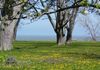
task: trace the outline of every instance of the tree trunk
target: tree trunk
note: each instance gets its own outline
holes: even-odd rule
[[[62,27],[65,22],[66,18],[66,9],[65,11],[61,11],[57,12],[56,23],[56,29],[55,33],[56,31],[57,41],[57,45],[60,46],[65,44],[65,33],[63,29],[65,28],[63,27]],[[64,0],[58,0],[57,3],[57,9],[65,7],[64,6],[64,2],[65,4]]]
[[[13,41],[15,41],[16,40],[17,30],[20,20],[20,18],[18,18],[18,20],[15,24],[13,36]],[[22,14],[21,12],[19,17],[23,16],[22,15]]]
[[[68,44],[70,44],[72,40],[72,29],[68,28],[70,29],[67,29],[67,31],[66,42]]]
[[[69,26],[67,28],[67,33],[66,40],[66,44],[70,44],[72,41],[72,34],[73,30],[76,17],[77,16],[78,8],[74,8],[76,9],[73,9],[72,14],[71,12],[72,17],[70,21],[69,22]]]
[[[8,22],[9,24],[9,26],[7,26],[3,29],[1,30],[0,41],[0,50],[6,50],[4,51],[8,50],[11,50],[12,48],[13,36],[13,32],[15,31],[13,31],[15,24],[14,22],[10,24],[10,22]]]
[[[72,34],[74,26],[75,19],[73,15],[72,19],[73,17],[74,19],[69,21],[69,27],[67,29],[67,33],[66,40],[66,44],[71,44],[72,40]]]
[[[0,32],[0,50],[5,50],[3,51],[10,50],[13,48],[12,42],[13,44],[14,30],[15,26],[16,28],[16,24],[18,20],[17,18],[21,17],[19,16],[21,15],[17,13],[22,11],[21,10],[22,4],[14,7],[13,8],[13,15],[11,15],[11,19],[10,20],[8,14],[5,15],[1,17],[1,20],[0,29],[1,27]],[[12,19],[14,18],[16,18],[17,19]],[[5,11],[6,11],[6,10],[5,9]],[[7,16],[8,16],[8,17],[7,18]],[[5,18],[6,18],[6,19],[5,20]],[[12,17],[13,17],[13,18],[12,18]]]
[[[56,33],[57,41],[57,45],[60,46],[65,44],[65,36],[62,31],[62,29],[58,29],[60,30]]]

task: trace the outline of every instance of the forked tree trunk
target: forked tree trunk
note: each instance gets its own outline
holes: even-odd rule
[[[56,41],[58,46],[64,45],[65,43],[65,33],[63,29],[64,29],[63,25],[65,24],[66,18],[67,15],[65,14],[67,13],[66,10],[65,11],[61,11],[57,12],[56,17],[56,22],[57,23],[53,22],[51,15],[50,17],[50,14],[47,14],[49,20],[56,34]],[[56,1],[57,7],[57,9],[64,8],[65,6],[65,1],[63,0],[58,0]],[[56,23],[56,27],[55,25]]]
[[[63,29],[65,28],[63,27],[62,27],[66,19],[66,11],[65,13],[66,9],[65,11],[61,11],[57,12],[56,23],[56,31],[57,41],[57,45],[60,46],[65,44],[65,33]],[[65,7],[64,6],[64,2],[65,4],[64,0],[58,0],[57,3],[57,9]]]
[[[13,44],[13,39],[14,29],[16,26],[16,24],[18,20],[17,17],[18,19],[20,16],[21,15],[17,13],[21,11],[21,9],[22,5],[18,5],[18,6],[13,7],[13,18],[15,18],[17,19],[7,19],[6,21],[5,16],[1,18],[3,18],[3,20],[1,22],[0,29],[1,27],[0,34],[0,50],[6,50],[4,51],[8,50],[11,50],[13,47],[12,42]],[[12,16],[12,15],[11,14],[11,16]]]

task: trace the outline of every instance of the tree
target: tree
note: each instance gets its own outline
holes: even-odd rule
[[[100,30],[99,32],[100,26],[100,20],[99,22],[100,19],[98,18],[94,20],[93,19],[94,16],[95,18],[98,17],[99,17],[99,16],[95,14],[93,17],[93,14],[91,18],[89,15],[89,14],[85,15],[81,15],[81,17],[84,17],[82,18],[81,18],[80,19],[80,15],[78,20],[79,22],[82,26],[83,26],[86,31],[91,37],[92,40],[95,41],[97,40],[97,36],[99,36]]]
[[[24,3],[20,1],[10,0],[0,0],[1,10],[0,9],[1,14],[0,17],[1,21],[0,19],[1,22],[0,27],[0,50],[6,50],[4,51],[9,50],[11,50],[13,48],[12,45],[13,40],[14,30],[16,26],[17,21],[18,23],[18,18],[20,18],[21,11],[22,7],[24,4]]]
[[[75,15],[73,13],[73,17],[72,16],[72,14],[68,15],[69,12],[67,10],[55,12],[53,15],[53,17],[54,17],[56,21],[53,21],[52,15],[46,12],[49,12],[51,10],[55,11],[63,8],[66,7],[66,3],[65,0],[59,0],[52,2],[53,1],[48,1],[48,2],[40,0],[40,2],[41,6],[39,7],[38,8],[35,2],[35,5],[32,5],[33,8],[35,13],[32,15],[37,14],[41,14],[39,15],[40,17],[42,13],[42,17],[43,15],[47,15],[48,18],[56,34],[57,40],[58,47],[59,46],[65,44],[66,36],[65,32],[66,33],[65,28],[66,24],[70,21],[68,20],[71,20],[71,18],[73,18]],[[68,35],[70,33],[68,30]],[[73,10],[72,13],[74,12]],[[39,3],[38,1],[37,3]],[[37,16],[38,18],[38,15]],[[72,19],[73,20],[75,19]],[[73,22],[74,24],[74,21]]]
[[[57,42],[58,46],[65,44],[65,36],[64,27],[62,27],[65,23],[67,16],[66,9],[65,11],[61,11],[57,12],[56,21],[56,33],[57,37],[56,35],[57,39]],[[57,3],[57,9],[62,8],[66,5],[65,4],[64,0],[58,0]]]
[[[64,37],[65,39],[65,35],[63,29],[63,25],[66,19],[64,15],[67,15],[65,13],[67,12],[63,11],[60,11],[54,14],[53,13],[53,17],[57,20],[53,21],[52,15],[51,15],[45,12],[51,11],[49,10],[54,10],[56,8],[63,7],[64,5],[62,7],[61,3],[62,5],[64,0],[61,0],[63,1],[59,0],[60,1],[62,1],[58,3],[60,4],[56,3],[56,1],[52,2],[53,1],[47,1],[43,0],[45,1],[39,0],[35,1],[35,2],[33,1],[35,3],[31,4],[32,3],[28,4],[31,5],[31,6],[34,11],[32,12],[33,14],[32,15],[32,19],[35,19],[41,16],[46,15],[50,22],[57,36],[57,44],[60,45],[65,44]],[[36,5],[41,5],[39,7]],[[57,6],[54,6],[55,5]]]
[[[72,15],[74,15],[74,16],[72,16],[71,20],[69,22],[67,27],[67,37],[66,37],[66,43],[69,44],[71,42],[71,39],[72,39],[72,31],[73,31],[74,23],[75,22],[75,19],[78,11],[78,8],[72,9],[73,11]],[[90,5],[90,7],[89,10],[93,11],[93,8],[98,8],[96,7],[99,1],[99,0],[93,0],[89,3],[88,0],[86,1],[86,0],[84,0],[82,1],[82,0],[74,0],[74,4],[76,2],[77,5],[81,3],[81,5],[86,6]],[[90,23],[92,25],[92,29],[91,30],[93,30],[90,32],[91,35],[93,40],[94,39],[94,37],[96,38],[95,36],[97,35],[95,33],[97,33],[97,31],[96,31],[98,28],[97,29],[93,29],[93,27],[96,27],[92,25],[92,23]],[[84,11],[84,9],[83,10],[85,14],[87,11]],[[95,26],[100,25],[98,24]],[[98,7],[100,6],[98,5]],[[84,7],[85,9],[86,7]],[[93,7],[92,9],[91,7]],[[82,18],[82,16],[80,18]],[[78,6],[77,6],[78,7]],[[86,24],[86,23],[85,23]],[[84,24],[83,25],[84,25]],[[89,29],[89,28],[88,28]],[[93,32],[92,32],[93,31]],[[91,32],[92,32],[92,33]],[[93,34],[94,33],[94,34]],[[94,37],[93,36],[94,36]]]
[[[93,15],[91,16],[91,18],[89,17],[90,14],[94,14],[95,17],[96,18],[97,16],[100,17],[98,16],[100,12],[99,10],[99,6],[100,6],[99,4],[100,1],[99,0],[93,0],[88,3],[91,3],[92,5],[95,5],[93,7],[84,7],[84,8],[80,8],[84,10],[80,10],[81,11],[81,14],[80,14],[81,16],[78,17],[79,19],[78,20],[80,23],[86,30],[87,33],[89,33],[90,36],[90,35],[92,40],[96,41],[96,38],[98,35],[99,34],[100,23],[99,23],[100,22],[95,19],[95,20],[90,19],[92,18]],[[81,18],[82,16],[83,18]],[[95,14],[94,13],[95,13]],[[82,14],[82,15],[81,14]],[[96,16],[95,15],[96,15]],[[96,21],[95,20],[96,20]]]

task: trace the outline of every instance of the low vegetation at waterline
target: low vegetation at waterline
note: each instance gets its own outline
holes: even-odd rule
[[[100,70],[100,42],[76,42],[76,41],[72,43],[73,44],[69,46],[65,46],[57,47],[55,42],[49,42],[33,41],[28,41],[30,42],[22,41],[17,41],[12,45],[14,45],[14,49],[10,51],[1,51],[0,54],[0,70]]]

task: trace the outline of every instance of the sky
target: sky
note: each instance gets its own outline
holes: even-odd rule
[[[19,28],[18,26],[17,36],[56,36],[56,35],[48,19],[42,19],[36,20],[33,22],[29,21],[31,20],[26,19],[25,20],[21,20],[20,23]],[[85,17],[81,15],[78,16],[80,17],[77,17],[74,28],[73,35],[74,36],[88,36],[88,33],[86,32],[87,30],[83,28],[84,27],[80,24],[78,24],[83,22],[84,24],[84,21],[80,21],[80,18],[86,18],[88,21],[87,17],[88,18],[91,20],[91,23],[99,23],[96,21],[99,21],[100,17],[97,16],[93,14],[88,14],[90,15],[86,15]]]

